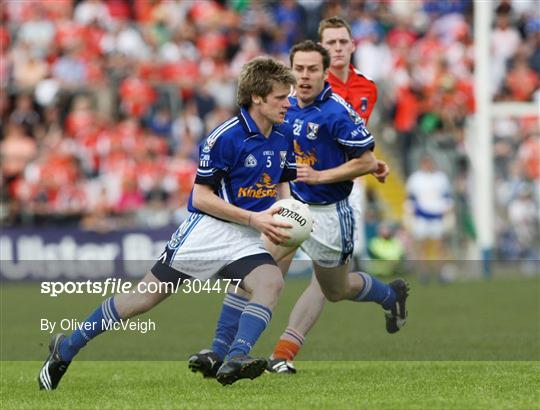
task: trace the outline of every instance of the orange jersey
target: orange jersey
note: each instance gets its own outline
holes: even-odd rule
[[[351,104],[360,116],[367,124],[372,111],[376,103],[378,94],[376,84],[356,70],[352,64],[350,63],[348,79],[346,83],[344,83],[330,71],[329,72],[328,82],[329,82],[333,91]]]

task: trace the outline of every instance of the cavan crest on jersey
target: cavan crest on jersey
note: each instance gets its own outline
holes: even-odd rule
[[[307,125],[307,130],[306,137],[309,139],[314,140],[317,138],[317,134],[319,129],[319,124],[311,122],[308,122]]]
[[[216,194],[225,201],[242,208],[254,211],[261,211],[269,208],[276,200],[278,183],[290,181],[296,178],[296,163],[294,155],[292,136],[278,126],[274,126],[268,138],[261,134],[253,120],[246,109],[242,108],[239,115],[225,122],[212,131],[200,147],[199,165],[194,183],[212,186]],[[188,206],[189,212],[201,212],[193,206],[192,194]]]
[[[290,97],[291,105],[286,116],[288,123],[292,125],[292,131],[294,138],[294,147],[297,163],[309,165],[316,170],[324,170],[337,167],[353,158],[360,157],[365,151],[374,149],[374,139],[366,127],[364,121],[349,104],[338,95],[333,93],[329,85],[325,83],[325,87],[313,104],[303,108],[299,108],[296,97]],[[328,204],[337,202],[349,196],[352,188],[352,180],[337,183],[312,185],[296,182],[291,183],[292,195],[304,202],[314,204]]]

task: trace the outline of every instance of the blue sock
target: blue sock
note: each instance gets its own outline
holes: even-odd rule
[[[106,330],[110,323],[118,322],[121,320],[115,307],[113,297],[110,297],[103,302],[81,325],[82,329],[78,329],[74,331],[60,344],[59,349],[62,360],[67,361],[71,361],[78,352],[82,348],[91,340]],[[84,327],[84,323],[91,323],[90,330],[88,330]]]
[[[240,318],[238,330],[233,343],[228,353],[228,357],[233,357],[239,355],[247,355],[255,344],[264,330],[266,329],[271,319],[272,313],[270,309],[262,305],[254,303],[249,303],[244,310]]]
[[[354,300],[362,302],[375,302],[381,305],[385,310],[389,310],[396,303],[396,296],[394,290],[389,285],[382,282],[370,275],[363,272],[354,272],[363,278],[364,282],[364,286],[357,296]]]
[[[237,332],[241,315],[249,300],[233,294],[227,294],[224,299],[221,312],[217,324],[211,350],[218,355],[219,359],[223,361],[228,352]]]

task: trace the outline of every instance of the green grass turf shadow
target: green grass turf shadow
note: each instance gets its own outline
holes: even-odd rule
[[[57,390],[53,392],[38,391],[36,378],[41,362],[2,362],[1,399],[2,409],[208,409],[351,409],[514,409],[539,409],[540,363],[534,362],[298,362],[298,375],[276,375],[266,374],[253,381],[243,380],[224,388],[214,380],[205,379],[190,372],[185,362],[74,362]]]

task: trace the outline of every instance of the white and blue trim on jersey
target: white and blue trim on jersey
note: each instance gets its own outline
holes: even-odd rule
[[[360,157],[366,151],[374,149],[374,139],[362,119],[346,101],[338,95],[333,93],[330,86],[327,82],[324,88],[312,104],[301,108],[296,97],[290,97],[291,105],[287,113],[286,118],[290,131],[294,135],[297,163],[309,164],[314,169],[320,171],[335,168],[354,158]],[[291,182],[291,191],[294,197],[304,202],[312,204],[330,204],[338,202],[348,197],[352,190],[353,181],[344,181],[328,184],[309,185],[305,183],[297,182]]]
[[[363,129],[360,131],[364,139],[356,140],[348,140],[341,138],[337,138],[337,140],[340,144],[353,147],[365,147],[370,145],[374,143],[374,138],[370,133],[365,126],[365,122],[356,112],[352,106],[348,103],[340,95],[333,93],[330,98],[337,102],[345,108],[349,114],[353,118],[360,124],[364,125]]]
[[[220,187],[219,185],[218,190],[218,195],[224,200],[228,203],[232,203],[232,198],[233,194],[232,192],[228,192],[228,186],[225,182],[225,177],[221,179]]]
[[[205,144],[209,146],[211,148],[215,143],[218,138],[224,133],[235,125],[238,124],[239,121],[237,117],[233,117],[216,128],[207,138]]]

